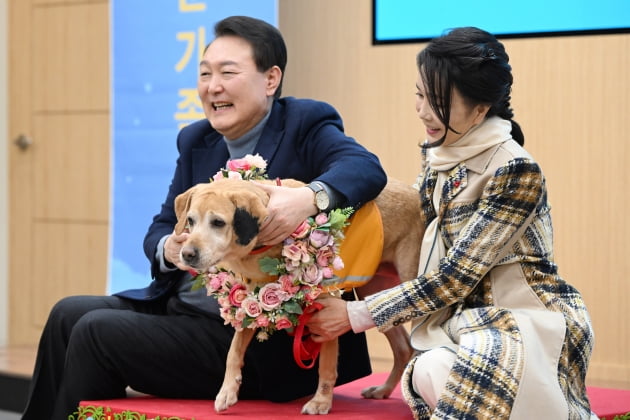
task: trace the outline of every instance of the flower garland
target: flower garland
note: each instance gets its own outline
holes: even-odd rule
[[[263,257],[259,262],[261,272],[278,277],[277,281],[264,284],[249,291],[238,275],[217,266],[211,267],[208,272],[199,274],[195,278],[196,287],[205,286],[209,295],[215,296],[221,307],[220,313],[226,324],[230,324],[239,331],[245,328],[259,329],[256,336],[259,341],[267,340],[272,333],[278,330],[291,330],[296,326],[306,307],[310,306],[324,290],[334,289],[335,271],[343,268],[343,262],[339,255],[339,249],[344,236],[344,228],[349,224],[348,219],[353,212],[353,208],[335,209],[328,213],[320,213],[304,221],[283,243],[281,258]],[[266,162],[258,155],[247,155],[242,159],[232,160],[227,163],[227,168],[219,171],[212,179],[216,180],[224,178],[249,180],[265,178]]]

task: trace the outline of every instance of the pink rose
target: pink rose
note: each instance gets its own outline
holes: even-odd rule
[[[212,177],[214,181],[216,181],[224,178],[222,171],[220,170]]]
[[[342,258],[338,256],[334,256],[336,257],[333,260],[333,266],[334,270],[340,270],[344,268],[344,264]]]
[[[240,159],[237,159],[229,160],[226,165],[229,170],[232,171],[238,172],[239,171],[246,171],[250,169],[251,167],[250,163],[244,158]]]
[[[278,330],[287,329],[293,327],[293,325],[291,321],[285,316],[278,318],[275,323],[277,331]]]
[[[315,265],[309,265],[304,268],[303,273],[303,279],[305,283],[315,285],[319,284],[323,278],[323,274],[319,267]]]
[[[334,256],[334,255],[331,248],[329,247],[325,247],[317,250],[316,258],[317,260],[317,264],[321,267],[326,267],[330,265],[330,261]]]
[[[328,267],[324,267],[321,271],[322,271],[322,277],[328,279],[333,278],[334,276],[334,271],[332,268]]]
[[[262,314],[262,310],[261,305],[255,297],[249,296],[242,301],[241,306],[249,317],[255,318]]]
[[[278,281],[282,286],[282,290],[287,293],[286,299],[287,299],[296,294],[299,290],[299,286],[294,284],[294,277],[291,275],[285,274],[279,277]]]
[[[307,263],[310,261],[310,255],[308,251],[306,243],[299,241],[301,242],[295,242],[285,245],[282,250],[282,255],[287,258],[291,262],[293,266],[298,266],[300,262]]]
[[[333,239],[329,232],[322,230],[317,229],[312,231],[309,238],[310,244],[316,248],[320,248],[331,243]]]
[[[322,291],[323,290],[319,287],[305,287],[305,300],[309,302],[312,302],[316,300],[320,295]]]
[[[262,287],[259,291],[259,296],[260,304],[263,309],[268,311],[277,308],[285,300],[286,294],[282,289],[282,287],[279,283],[275,282],[273,283],[269,283]]]
[[[307,221],[303,221],[295,230],[291,235],[291,237],[296,238],[304,238],[308,233],[310,229],[310,225]]]
[[[315,217],[315,221],[318,226],[320,226],[328,222],[329,219],[327,214],[325,213],[320,213]]]
[[[270,321],[267,315],[263,314],[261,314],[256,318],[255,322],[257,326],[257,327],[261,327],[263,328],[269,326],[270,322]]]
[[[207,287],[209,291],[215,292],[219,290],[220,290],[223,285],[223,280],[221,276],[217,274],[218,275],[212,275],[209,280],[211,280],[207,283]]]
[[[229,298],[230,304],[234,306],[239,307],[244,299],[245,299],[247,295],[247,291],[245,286],[240,283],[236,283],[238,284],[233,285],[229,293]]]
[[[222,287],[225,291],[229,291],[231,289],[232,285],[232,284],[236,284],[234,276],[229,272],[223,271],[216,274],[216,275],[222,283]]]

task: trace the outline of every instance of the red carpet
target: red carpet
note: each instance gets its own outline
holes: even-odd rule
[[[79,415],[76,420],[114,420],[114,414],[126,413],[125,419],[144,420],[210,420],[214,419],[235,420],[258,418],[267,420],[294,419],[305,420],[305,416],[300,414],[301,407],[309,398],[281,404],[264,401],[241,401],[221,414],[215,413],[213,401],[201,400],[169,400],[150,397],[137,397],[125,399],[81,402]],[[367,386],[381,383],[386,379],[387,373],[376,373],[368,377],[336,388],[331,412],[325,417],[329,419],[360,420],[378,419],[399,420],[412,420],[412,414],[402,398],[399,385],[388,400],[373,400],[363,399],[360,395],[360,391]],[[630,390],[623,390],[589,387],[588,392],[593,411],[601,418],[612,420],[615,415],[622,415],[630,412]]]
[[[591,405],[591,409],[602,419],[612,420],[615,415],[622,415],[630,413],[630,390],[626,390],[592,387],[587,387],[587,391]]]
[[[149,397],[138,397],[126,399],[94,401],[82,401],[78,420],[114,420],[114,414],[129,411],[134,413],[129,418],[136,420],[149,420],[159,416],[160,420],[221,420],[262,419],[268,420],[285,419],[296,419],[303,420],[308,417],[300,414],[302,406],[309,398],[305,398],[287,403],[274,403],[266,401],[238,401],[237,404],[220,414],[214,412],[214,402],[205,400],[168,400]],[[379,373],[335,388],[333,406],[326,419],[362,420],[374,419],[413,420],[411,412],[402,398],[399,385],[394,391],[391,397],[385,400],[372,400],[361,398],[360,391],[367,386],[382,383],[387,378],[387,373]]]

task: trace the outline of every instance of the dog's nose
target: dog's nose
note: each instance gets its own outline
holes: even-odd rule
[[[198,261],[199,255],[197,248],[192,246],[186,246],[182,248],[181,252],[181,256],[185,263],[192,266],[194,264]]]

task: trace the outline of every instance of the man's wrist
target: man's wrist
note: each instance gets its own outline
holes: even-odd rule
[[[313,181],[306,186],[314,192],[314,204],[318,211],[324,212],[328,212],[333,209],[338,207],[340,201],[339,198],[339,194],[332,188],[325,183],[320,181]]]

